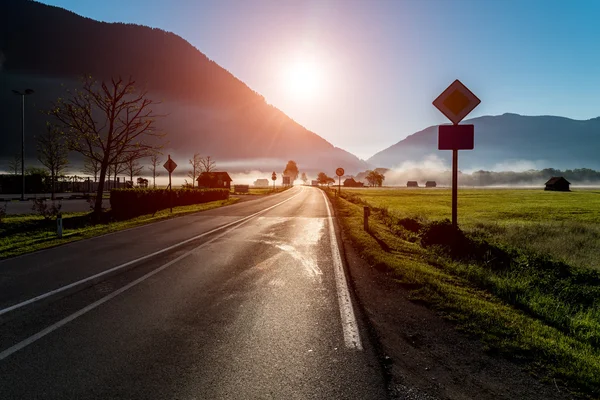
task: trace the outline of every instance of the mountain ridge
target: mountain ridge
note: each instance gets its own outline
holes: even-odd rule
[[[536,168],[576,168],[585,167],[600,169],[600,160],[596,160],[593,148],[600,145],[600,138],[597,137],[600,132],[600,117],[581,120],[552,115],[530,116],[513,113],[506,113],[499,115],[486,115],[466,120],[462,123],[475,125],[475,147],[473,151],[460,151],[460,168],[496,170],[498,166],[512,162],[527,162]],[[379,167],[396,168],[405,163],[418,163],[430,156],[436,157],[448,166],[450,162],[451,152],[437,150],[437,125],[433,125],[412,134],[400,141],[376,153],[365,161]]]
[[[173,33],[141,25],[103,22],[80,16],[70,11],[29,0],[5,0],[0,6],[0,50],[4,59],[0,75],[0,106],[16,118],[4,118],[0,120],[0,132],[12,132],[3,136],[4,145],[0,151],[0,157],[9,157],[20,150],[20,103],[12,93],[11,89],[31,87],[37,92],[26,99],[26,156],[30,159],[35,157],[33,136],[44,129],[45,120],[37,110],[49,108],[53,100],[64,94],[65,88],[76,88],[78,77],[88,73],[98,79],[131,75],[152,97],[163,101],[158,110],[171,115],[164,121],[159,121],[160,127],[169,133],[170,151],[188,158],[197,151],[225,161],[272,159],[283,161],[294,159],[302,166],[328,170],[343,164],[351,172],[364,169],[367,165],[364,161],[310,131],[278,109],[265,101],[264,97],[213,61],[183,38]],[[271,169],[272,165],[261,166]]]

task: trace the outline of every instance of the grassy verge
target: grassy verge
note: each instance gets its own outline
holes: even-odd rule
[[[394,278],[408,289],[412,298],[423,302],[455,322],[458,328],[478,336],[493,351],[524,363],[535,373],[546,379],[551,379],[578,395],[593,398],[600,396],[600,274],[593,269],[573,267],[563,262],[504,244],[495,243],[473,232],[453,231],[449,224],[391,214],[386,207],[375,207],[370,221],[371,233],[363,231],[362,206],[369,203],[362,197],[348,193],[342,199],[333,198],[341,224],[364,259],[375,268],[393,271]]]
[[[289,189],[291,187],[276,187],[274,190],[272,187],[266,188],[258,188],[250,187],[248,193],[242,193],[234,192],[233,186],[231,189],[231,194],[240,195],[269,195],[279,193]]]
[[[200,204],[173,208],[173,214],[167,209],[156,213],[142,216],[128,220],[111,222],[106,224],[91,224],[89,213],[63,213],[63,239],[56,238],[56,221],[45,221],[42,217],[34,215],[21,215],[5,217],[0,224],[0,259],[8,258],[70,242],[93,237],[158,221],[172,218],[233,204],[240,200],[235,198]]]

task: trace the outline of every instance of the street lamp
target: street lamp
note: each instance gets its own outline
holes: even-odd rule
[[[24,162],[24,156],[25,134],[24,124],[25,122],[25,96],[33,94],[34,90],[30,89],[26,89],[23,93],[17,90],[13,90],[13,93],[22,97],[22,135],[21,158],[21,168],[22,182],[21,201],[25,200],[24,193],[25,195],[25,185]]]

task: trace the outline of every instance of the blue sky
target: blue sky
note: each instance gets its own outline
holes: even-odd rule
[[[456,78],[462,81],[483,101],[470,116],[495,115],[510,112],[528,115],[558,115],[576,119],[589,119],[600,115],[600,1],[504,0],[315,0],[298,1],[278,0],[118,0],[50,0],[43,3],[59,6],[91,18],[109,22],[131,22],[161,28],[180,35],[297,121],[339,147],[366,158],[417,131],[447,121],[430,103]],[[316,86],[301,93],[288,82],[295,63],[310,58]]]

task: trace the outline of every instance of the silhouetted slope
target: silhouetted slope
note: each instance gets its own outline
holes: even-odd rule
[[[153,99],[162,100],[160,111],[170,115],[160,122],[169,135],[169,149],[189,158],[193,152],[211,154],[222,161],[243,158],[296,159],[302,168],[329,169],[342,165],[351,171],[363,169],[366,164],[351,154],[335,147],[314,133],[307,130],[274,107],[267,105],[262,97],[177,35],[157,29],[129,24],[97,22],[62,9],[27,0],[3,0],[0,4],[0,51],[5,59],[0,75],[0,106],[7,111],[0,120],[2,143],[0,157],[10,156],[20,148],[20,100],[11,93],[11,89],[30,87],[37,93],[27,99],[27,157],[34,157],[33,135],[43,129],[46,118],[38,110],[48,108],[52,100],[64,95],[66,87],[76,87],[78,78],[87,73],[99,79],[115,76],[134,76],[138,86],[147,89]]]
[[[600,147],[600,117],[584,121],[552,116],[523,116],[509,113],[498,116],[486,116],[463,121],[475,125],[475,149],[471,151],[461,151],[459,158],[460,169],[491,169],[499,165],[511,170],[510,166],[526,162],[536,164],[537,168],[549,167],[566,169],[584,167],[600,169],[600,158],[597,154]],[[428,156],[434,154],[446,161],[450,165],[451,151],[437,151],[438,126],[433,126],[414,134],[369,158],[367,162],[378,166],[389,167],[396,167],[405,162],[421,162]]]

